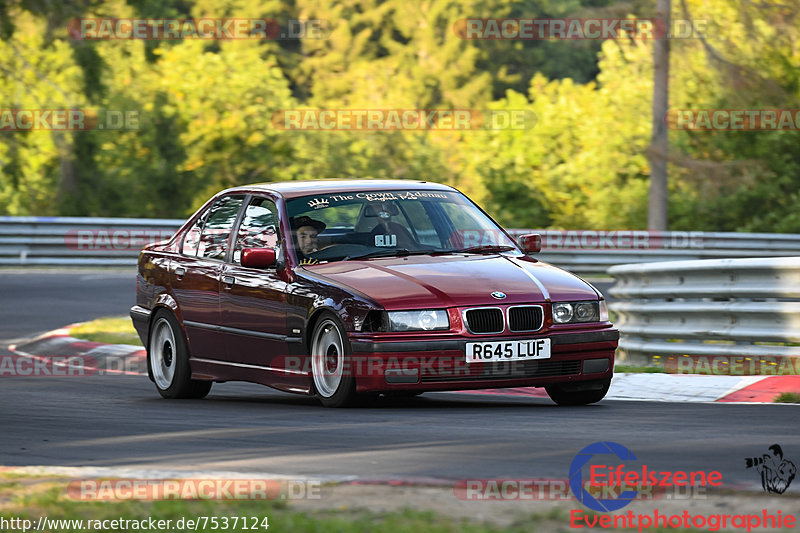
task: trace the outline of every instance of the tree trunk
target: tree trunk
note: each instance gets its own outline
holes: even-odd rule
[[[656,11],[656,17],[664,22],[664,35],[654,41],[654,77],[652,131],[651,145],[649,150],[650,174],[648,229],[667,231],[668,190],[667,184],[668,180],[667,156],[668,152],[668,133],[665,119],[668,109],[670,44],[669,39],[671,0],[657,0]]]

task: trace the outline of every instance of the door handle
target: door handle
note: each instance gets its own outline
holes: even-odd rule
[[[234,276],[226,275],[222,277],[223,284],[224,283],[225,284],[227,288],[229,288],[234,285],[235,281],[235,280]]]
[[[180,266],[175,268],[174,272],[177,278],[179,279],[186,274],[186,270],[184,267]]]

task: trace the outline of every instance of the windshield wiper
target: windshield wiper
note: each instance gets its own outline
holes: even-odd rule
[[[460,249],[445,250],[439,249],[411,250],[403,248],[395,249],[378,250],[359,255],[344,257],[342,261],[387,257],[403,257],[413,255],[447,255],[467,253],[468,254],[484,254],[505,252],[514,250],[514,246],[502,245],[481,245]]]
[[[391,257],[403,257],[411,255],[425,255],[437,253],[439,250],[410,250],[403,248],[395,249],[378,250],[364,254],[352,256],[348,256],[343,259],[343,261],[352,260],[357,260],[370,258]]]
[[[472,253],[477,254],[494,253],[498,253],[502,252],[511,251],[515,249],[513,246],[505,245],[478,245],[480,246],[466,247],[468,248],[458,249],[452,250],[452,253]]]

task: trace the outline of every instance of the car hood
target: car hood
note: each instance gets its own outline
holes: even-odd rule
[[[307,271],[337,285],[348,287],[369,297],[388,309],[399,309],[441,307],[458,307],[493,304],[536,303],[551,301],[597,300],[598,294],[591,285],[568,272],[525,256],[515,257],[500,255],[460,255],[456,256],[411,256],[340,262],[306,266]],[[506,299],[498,300],[490,295],[496,291],[506,293]]]

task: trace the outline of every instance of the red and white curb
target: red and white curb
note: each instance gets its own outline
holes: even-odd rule
[[[21,343],[11,345],[7,348],[15,357],[29,359],[42,363],[35,368],[67,366],[77,363],[85,374],[103,374],[146,375],[146,351],[140,346],[120,344],[109,344],[82,340],[69,336],[70,329],[80,324],[73,324],[43,334]],[[52,375],[59,375],[56,371]],[[11,363],[11,367],[17,366]]]
[[[612,400],[683,402],[773,403],[776,397],[785,392],[793,392],[800,393],[800,375],[782,376],[746,376],[667,374],[660,373],[615,373],[609,391],[605,398]],[[543,388],[517,388],[513,389],[490,389],[464,392],[483,394],[496,394],[537,397],[548,397]]]

